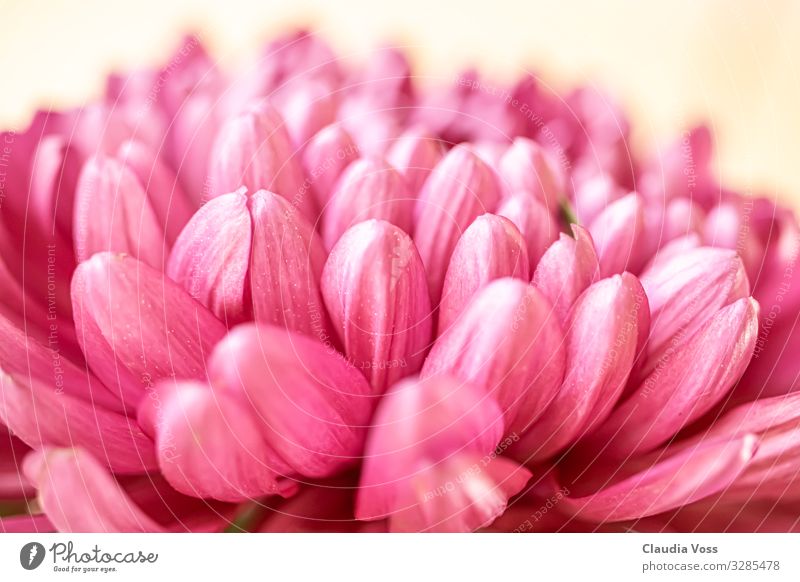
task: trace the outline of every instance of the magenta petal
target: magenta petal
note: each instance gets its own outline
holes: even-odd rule
[[[516,449],[516,457],[526,462],[548,458],[585,434],[607,418],[623,391],[637,355],[641,335],[646,336],[649,326],[649,313],[647,299],[640,283],[632,274],[625,273],[595,283],[580,297],[573,310],[566,328],[566,373],[563,383],[541,418],[523,437]]]
[[[153,469],[156,465],[153,443],[141,430],[135,420],[86,400],[62,392],[36,380],[25,386],[0,371],[0,386],[3,395],[0,401],[0,419],[21,439],[34,449],[46,446],[83,446],[117,473],[136,473]]]
[[[289,330],[301,332],[313,336],[321,341],[331,343],[330,326],[320,293],[319,287],[326,256],[320,240],[311,227],[283,198],[267,191],[258,191],[250,199],[250,209],[253,222],[253,238],[249,272],[254,318],[258,322],[285,326]]]
[[[643,372],[649,373],[667,351],[678,343],[706,325],[708,318],[723,306],[749,295],[749,285],[742,262],[734,251],[702,247],[684,252],[672,252],[654,262],[652,266],[642,274],[641,280],[649,298],[651,313],[651,333],[649,341],[648,361]]]
[[[499,171],[504,187],[508,192],[525,191],[532,195],[552,213],[556,212],[559,206],[559,201],[564,193],[560,172],[555,162],[544,148],[532,140],[522,137],[515,139],[512,145],[501,158],[499,164]]]
[[[165,378],[176,377],[201,380],[205,378],[205,359],[211,348],[225,333],[224,325],[175,283],[150,267],[128,256],[99,252],[76,269],[72,284],[75,319],[80,343],[90,367],[114,394],[118,394],[130,406],[135,407],[155,381]]]
[[[144,424],[154,431],[161,472],[174,488],[185,495],[235,502],[278,492],[275,455],[261,436],[259,424],[243,404],[229,394],[213,392],[207,384],[195,382],[168,382],[159,385],[156,397],[145,399],[138,415]]]
[[[414,201],[407,188],[405,180],[400,173],[382,160],[370,158],[354,161],[341,175],[324,213],[322,233],[327,248],[331,249],[346,230],[357,223],[370,219],[381,219],[396,225],[408,234],[412,234]]]
[[[516,277],[527,282],[529,278],[529,264],[525,241],[519,231],[512,222],[505,218],[488,213],[477,217],[460,238],[451,257],[444,284],[439,313],[438,329],[440,334],[447,330],[457,319],[474,294],[481,288],[493,280],[504,277]]]
[[[217,197],[202,206],[191,219],[179,236],[170,255],[166,273],[192,296],[209,308],[220,320],[234,324],[245,320],[251,312],[248,271],[251,253],[252,223],[248,206],[248,198],[243,190]]]
[[[559,233],[557,225],[549,211],[528,192],[517,192],[505,198],[496,213],[511,220],[519,230],[526,242],[529,259],[530,271],[533,272],[547,249],[558,239]]]
[[[265,440],[294,471],[309,477],[328,476],[353,463],[361,454],[365,436],[365,429],[375,405],[374,392],[360,372],[341,357],[313,339],[273,326],[242,325],[231,331],[215,349],[209,362],[209,372],[214,388],[236,395],[253,408]]]
[[[405,376],[416,373],[421,367],[431,339],[431,309],[424,269],[418,253],[410,237],[399,228],[385,221],[371,220],[359,224],[346,231],[330,254],[323,273],[322,291],[326,306],[350,361],[363,372],[376,392],[384,392],[388,386]]]
[[[638,273],[642,266],[643,260],[640,246],[640,240],[643,235],[644,212],[642,199],[636,194],[632,193],[614,202],[610,205],[593,220],[589,228],[596,247],[601,269],[601,276],[606,277],[626,271],[630,271]]]
[[[227,122],[221,129],[215,141],[210,160],[210,177],[214,196],[236,191],[243,186],[251,192],[267,189],[287,199],[309,220],[316,220],[317,212],[312,194],[303,185],[302,171],[281,116],[269,105],[262,102]]]
[[[147,193],[149,201],[164,231],[168,245],[172,245],[184,226],[193,214],[195,207],[184,191],[172,169],[164,162],[156,152],[139,142],[131,140],[122,144],[117,154],[119,160],[134,172]]]
[[[496,179],[491,169],[466,146],[458,145],[450,151],[431,173],[420,191],[415,210],[414,239],[426,268],[433,305],[438,304],[449,260],[460,236],[476,217],[486,212],[492,212],[499,201],[499,192]]]
[[[619,521],[640,518],[656,514],[688,504],[724,490],[734,482],[752,458],[756,450],[756,439],[752,434],[737,438],[704,442],[664,459],[658,458],[656,463],[650,467],[602,488],[599,492],[583,497],[567,497],[561,502],[578,518],[595,522]]]
[[[504,278],[493,281],[479,290],[456,321],[436,342],[425,362],[422,373],[424,379],[444,373],[481,387],[497,401],[504,413],[508,434],[521,433],[543,412],[563,379],[565,358],[561,328],[552,312],[550,304],[536,288],[517,279]]]
[[[560,321],[565,323],[573,304],[584,290],[599,278],[599,265],[592,238],[587,230],[577,225],[572,225],[574,238],[561,234],[558,241],[552,244],[539,261],[532,282],[551,303]]]
[[[348,165],[359,157],[359,151],[349,134],[338,124],[333,124],[322,129],[311,138],[302,153],[302,163],[304,171],[314,193],[318,207],[322,209],[326,207],[333,192],[336,181]]]
[[[410,194],[415,197],[419,192],[428,176],[442,158],[442,148],[439,142],[421,130],[412,129],[398,137],[386,153],[386,160],[405,176]]]
[[[607,454],[622,457],[635,452],[647,452],[671,438],[678,431],[703,415],[721,400],[743,373],[752,355],[758,328],[758,306],[752,298],[743,298],[719,310],[694,336],[668,351],[649,376],[644,379],[635,393],[622,403],[596,433],[589,437],[593,442],[601,443]]]

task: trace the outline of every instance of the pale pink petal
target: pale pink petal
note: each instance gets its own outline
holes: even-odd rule
[[[756,452],[756,439],[752,434],[736,438],[705,442],[663,459],[658,457],[653,465],[628,476],[622,467],[622,478],[612,483],[608,483],[596,493],[578,497],[566,497],[562,502],[565,508],[581,519],[600,522],[629,520],[653,515],[688,504],[724,490],[736,480]]]
[[[546,251],[559,237],[559,229],[553,217],[544,205],[537,201],[529,192],[517,192],[505,198],[497,210],[497,214],[505,217],[513,222],[525,239],[529,258],[530,271],[533,272]]]
[[[324,213],[322,232],[325,244],[328,249],[332,248],[347,229],[360,222],[370,219],[379,219],[387,221],[397,226],[407,233],[412,235],[414,201],[401,174],[381,159],[364,158],[353,162],[340,176]]]
[[[550,155],[544,148],[532,140],[518,136],[499,162],[499,171],[504,187],[508,192],[525,191],[531,194],[553,214],[558,210],[560,198],[564,195],[564,188],[557,165]]]
[[[358,224],[345,232],[329,256],[322,278],[322,293],[328,311],[350,361],[363,372],[376,392],[384,392],[387,387],[401,378],[419,371],[431,340],[432,315],[425,274],[420,257],[410,237],[399,228],[385,221],[372,220]]]
[[[243,399],[253,409],[265,440],[294,471],[309,477],[325,477],[355,463],[361,454],[367,425],[376,402],[375,394],[362,374],[341,356],[313,339],[273,326],[261,326],[245,324],[236,328],[216,347],[208,365],[213,387]]]
[[[443,157],[441,143],[420,129],[412,129],[399,136],[388,150],[386,156],[388,162],[404,175],[411,195],[416,196],[430,173]]]
[[[643,227],[644,219],[642,199],[636,194],[632,193],[612,203],[593,220],[589,228],[597,250],[602,276],[606,277],[626,271],[639,272],[644,261],[639,244],[644,232]]]
[[[607,418],[623,391],[637,355],[642,335],[646,336],[649,326],[649,313],[647,298],[639,281],[630,273],[595,282],[577,301],[565,329],[566,353],[566,375],[552,402],[541,417],[514,448],[515,456],[524,462],[537,461],[548,458],[590,431]]]
[[[327,205],[333,192],[336,181],[348,165],[359,157],[359,150],[348,133],[338,123],[323,128],[310,139],[302,153],[302,163],[306,178],[310,182],[318,207],[323,210]]]
[[[108,410],[88,400],[81,399],[35,380],[26,386],[16,381],[11,377],[0,371],[0,419],[23,441],[30,446],[38,449],[46,446],[80,446],[86,448],[114,471],[120,473],[136,473],[153,469],[156,465],[153,443],[141,430],[135,420],[122,414]]]
[[[720,308],[732,302],[749,295],[749,284],[741,261],[734,251],[702,247],[694,250],[672,253],[658,260],[642,274],[641,281],[649,298],[651,313],[651,333],[649,341],[648,362],[642,372],[649,373],[665,353],[706,325],[707,320]]]
[[[207,384],[196,382],[167,382],[159,385],[153,396],[144,400],[138,414],[143,426],[154,435],[161,473],[179,492],[190,496],[236,502],[280,492],[274,452],[269,447],[261,436],[258,420],[251,415],[246,406],[229,394],[213,392]]]
[[[452,325],[477,291],[493,280],[504,277],[516,277],[527,282],[529,278],[529,262],[525,242],[519,231],[509,219],[488,213],[477,217],[460,238],[451,257],[444,283],[439,312],[438,331],[440,335]]]
[[[212,311],[220,320],[234,324],[243,321],[249,317],[252,311],[248,272],[251,254],[252,222],[248,205],[248,198],[243,189],[234,193],[222,195],[211,200],[198,210],[178,237],[170,255],[166,271],[167,275],[183,287],[193,298],[197,299]]]
[[[533,276],[532,282],[550,302],[560,322],[565,323],[573,304],[583,291],[599,278],[599,265],[592,238],[587,230],[577,225],[572,225],[574,238],[561,233],[558,241],[552,244],[539,261]]]
[[[449,260],[460,236],[476,217],[486,212],[492,212],[499,201],[499,191],[496,179],[491,169],[474,155],[466,145],[459,145],[452,149],[434,169],[421,189],[415,210],[414,239],[426,268],[433,305],[438,304]]]
[[[497,401],[503,411],[508,434],[521,433],[542,414],[563,379],[565,356],[561,329],[549,303],[536,288],[517,279],[503,278],[489,283],[478,292],[454,324],[438,339],[427,358],[422,371],[423,378],[441,375],[451,375],[465,382],[471,382],[482,388]]]
[[[268,103],[260,102],[225,123],[216,138],[210,159],[209,174],[214,196],[236,191],[244,185],[251,193],[263,189],[269,190],[285,198],[309,220],[316,221],[317,209],[311,192],[305,187],[299,158],[292,145],[282,118]]]
[[[741,375],[751,358],[757,335],[757,305],[753,299],[747,298],[738,300],[714,314],[703,328],[681,344],[668,351],[650,374],[641,383],[636,391],[615,410],[611,416],[590,439],[601,446],[606,454],[624,457],[635,452],[646,452],[667,441],[678,431],[707,412],[724,397]]]
[[[95,253],[106,251],[130,254],[157,269],[162,268],[169,250],[162,225],[142,185],[132,170],[119,161],[110,158],[96,157],[87,161],[81,173],[76,193],[75,212],[73,226],[76,258],[80,261],[85,261]]]
[[[253,225],[253,237],[249,276],[255,321],[285,326],[289,330],[302,332],[325,342],[331,342],[330,326],[319,288],[326,255],[320,240],[309,223],[300,216],[291,205],[279,196],[267,191],[259,191],[254,194],[249,202]]]
[[[224,335],[225,327],[213,314],[176,284],[159,272],[129,256],[106,253],[98,253],[78,267],[73,278],[72,289],[76,325],[80,343],[90,368],[114,394],[118,394],[133,409],[155,382],[163,378],[205,379],[205,360],[211,348]]]
[[[163,226],[167,244],[172,245],[181,231],[192,215],[196,208],[194,204],[184,191],[172,169],[162,160],[158,153],[139,142],[131,140],[121,145],[117,154],[118,159],[134,172],[147,193],[149,202],[159,222]]]

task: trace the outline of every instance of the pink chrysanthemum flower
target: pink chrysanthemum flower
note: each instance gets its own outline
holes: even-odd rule
[[[511,87],[495,86],[471,71],[444,87],[416,84],[403,53],[379,50],[365,63],[343,62],[313,35],[295,34],[271,44],[255,66],[230,79],[190,37],[163,69],[111,77],[105,97],[79,110],[38,114],[24,133],[3,133],[5,178],[0,219],[0,502],[3,530],[76,531],[472,531],[487,528],[496,531],[795,531],[800,513],[800,268],[800,230],[792,212],[767,200],[722,189],[713,176],[711,135],[697,127],[653,159],[640,159],[630,150],[628,123],[621,109],[591,88],[578,89],[564,98],[550,93],[528,74]]]

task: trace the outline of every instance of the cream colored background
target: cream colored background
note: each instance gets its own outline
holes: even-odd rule
[[[244,0],[143,0],[120,2],[105,0],[0,0],[0,126],[22,127],[36,107],[54,107],[80,103],[101,91],[104,74],[113,69],[160,63],[186,30],[196,31],[224,66],[234,66],[272,35],[295,25],[319,29],[339,50],[356,53],[382,43],[407,44],[421,75],[453,75],[454,69],[472,63],[503,79],[525,68],[539,72],[559,88],[579,83],[600,83],[619,96],[634,116],[639,144],[657,143],[687,124],[704,118],[711,122],[719,147],[719,172],[727,183],[749,190],[773,192],[800,207],[800,1],[785,0],[636,1],[562,2],[405,0],[391,3],[372,0],[302,0],[291,2]]]

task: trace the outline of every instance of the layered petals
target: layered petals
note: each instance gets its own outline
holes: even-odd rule
[[[566,372],[564,380],[545,412],[515,447],[515,456],[525,462],[538,461],[548,458],[590,431],[608,417],[621,395],[649,329],[649,313],[646,296],[640,283],[632,274],[625,273],[594,283],[580,298],[574,307],[565,329],[566,355]]]
[[[366,428],[376,403],[376,394],[358,369],[316,340],[277,327],[246,324],[231,331],[215,349],[209,362],[209,372],[214,390],[229,394],[246,404],[255,418],[265,441],[280,457],[289,469],[307,477],[326,477],[352,464],[361,456]]]
[[[432,301],[437,306],[440,297],[449,260],[461,234],[477,216],[486,212],[492,212],[499,201],[499,188],[492,170],[466,146],[460,144],[451,150],[429,175],[422,188],[415,209],[414,239],[426,269]]]
[[[572,305],[586,288],[600,277],[600,268],[592,237],[586,229],[577,225],[572,225],[573,237],[561,234],[558,240],[550,246],[540,260],[533,275],[532,282],[550,302],[560,322],[566,322]]]
[[[478,292],[454,324],[438,339],[427,358],[422,371],[422,378],[444,375],[449,375],[482,388],[497,401],[503,411],[508,434],[520,434],[543,413],[563,379],[565,360],[562,332],[549,303],[536,288],[517,279],[503,278],[489,283]]]
[[[114,394],[118,394],[126,404],[134,409],[140,400],[157,380],[175,377],[201,380],[205,378],[205,360],[214,344],[224,335],[225,327],[213,314],[172,281],[145,264],[129,256],[106,253],[98,253],[78,267],[72,280],[72,292],[76,324],[80,343],[90,368]]]
[[[601,443],[606,454],[623,457],[635,452],[646,452],[667,441],[681,429],[707,412],[722,399],[741,375],[751,358],[757,335],[757,304],[751,298],[743,298],[719,310],[701,330],[671,351],[666,353],[652,372],[642,382],[637,390],[615,410],[611,416],[590,439],[595,443]]]
[[[504,431],[501,411],[495,402],[478,387],[446,376],[423,380],[407,380],[394,386],[382,401],[376,414],[367,449],[356,506],[356,518],[364,520],[389,518],[392,531],[472,531],[489,524],[504,511],[509,498],[521,490],[530,477],[530,473],[509,460],[497,456],[496,449]]]
[[[440,334],[447,330],[456,320],[474,294],[481,288],[493,280],[505,277],[515,277],[525,281],[529,281],[528,258],[525,241],[517,228],[508,219],[492,214],[484,214],[474,220],[461,237],[452,255],[445,279],[439,313],[438,329]]]
[[[345,231],[356,223],[371,219],[379,219],[387,221],[397,226],[407,233],[412,234],[414,199],[410,196],[405,180],[399,172],[382,160],[369,158],[365,158],[352,163],[339,178],[334,191],[325,210],[322,229],[324,242],[329,249],[333,247]]]

